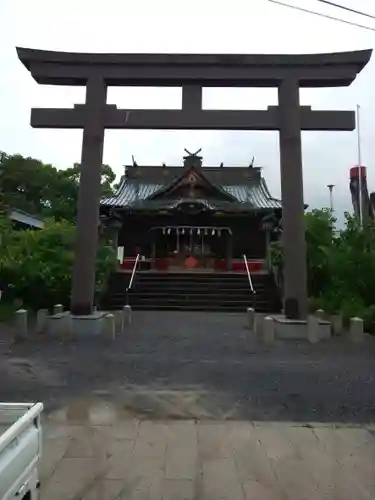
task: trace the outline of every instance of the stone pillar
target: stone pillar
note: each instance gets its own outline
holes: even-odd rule
[[[317,311],[316,309],[315,316],[319,319],[317,320],[324,321],[325,317],[325,313],[323,309],[318,309]]]
[[[247,324],[248,328],[252,331],[254,331],[255,327],[255,310],[252,308],[247,308]]]
[[[265,317],[263,321],[263,339],[264,343],[269,345],[274,343],[275,339],[275,328],[274,319],[271,317]]]
[[[101,76],[94,76],[87,81],[86,92],[86,119],[83,134],[80,179],[77,216],[77,224],[72,286],[71,313],[77,315],[89,315],[92,311],[95,283],[95,266],[98,236],[99,214],[99,207],[101,192],[101,175],[104,137],[103,112],[106,103],[107,87]]]
[[[319,337],[320,327],[319,318],[315,316],[311,315],[307,317],[307,334],[308,340],[309,342],[314,344],[318,342],[319,342]]]
[[[54,305],[53,309],[53,313],[54,315],[63,313],[63,305],[61,304],[58,304]]]
[[[48,310],[46,309],[41,309],[37,311],[37,316],[36,320],[37,324],[37,333],[43,333],[46,331],[48,314]]]
[[[104,318],[105,322],[104,329],[106,339],[114,342],[116,334],[115,318],[114,314],[110,313],[111,314],[107,314]]]
[[[23,309],[20,309],[16,311],[15,316],[15,335],[14,340],[17,341],[26,339],[28,335],[28,315],[27,310]]]
[[[286,317],[290,319],[306,319],[308,309],[307,288],[306,244],[305,237],[303,183],[301,141],[300,109],[299,104],[299,83],[297,79],[290,78],[281,82],[278,89],[279,103],[279,122],[281,182],[282,200],[282,238],[284,250],[284,300]]]
[[[131,309],[130,305],[125,305],[123,308],[122,330],[122,332],[123,334],[125,327],[130,325],[131,323]]]
[[[355,343],[362,343],[364,340],[364,327],[362,318],[354,317],[350,319],[350,332],[349,330],[350,339]]]

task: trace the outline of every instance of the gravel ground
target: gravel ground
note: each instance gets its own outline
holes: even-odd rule
[[[303,342],[286,341],[267,347],[258,342],[245,327],[246,319],[244,314],[179,312],[135,312],[131,326],[112,343],[100,338],[84,339],[65,344],[54,338],[34,337],[20,344],[12,344],[10,329],[0,329],[0,401],[21,401],[42,400],[48,413],[78,399],[95,397],[108,400],[139,418],[211,419],[288,420],[304,422],[343,422],[358,423],[375,422],[375,339],[368,337],[363,345],[355,345],[341,338],[313,345]]]

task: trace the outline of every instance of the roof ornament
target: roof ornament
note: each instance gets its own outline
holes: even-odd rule
[[[253,168],[254,166],[255,157],[254,155],[250,164],[249,163],[249,168]]]
[[[162,167],[165,168],[166,168],[166,164],[164,163],[162,163]]]
[[[133,168],[134,167],[138,167],[138,165],[135,160],[134,155],[132,155]]]
[[[185,147],[184,150],[187,154],[188,155],[183,157],[185,167],[200,166],[198,167],[202,166],[202,156],[199,156],[199,154],[202,150],[202,148],[198,149],[196,152],[192,153],[188,150]]]
[[[199,154],[202,150],[202,148],[199,148],[195,153],[191,153],[190,151],[185,148],[184,147],[184,151],[190,156],[194,156],[194,157],[198,155],[198,152]]]
[[[220,163],[220,168],[223,168],[224,166],[223,162]]]

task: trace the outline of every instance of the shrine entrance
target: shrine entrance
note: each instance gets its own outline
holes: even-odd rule
[[[218,261],[222,262],[225,269],[230,271],[231,265],[232,233],[231,229],[227,227],[204,226],[164,226],[162,227],[153,227],[150,231],[152,234],[152,267],[158,267],[158,263],[162,262],[165,267],[171,271],[175,270],[182,271],[213,271],[217,266]]]
[[[365,50],[342,53],[277,55],[269,54],[248,55],[242,54],[93,54],[57,52],[17,48],[18,57],[38,83],[52,85],[86,86],[86,102],[69,109],[32,109],[31,122],[32,127],[83,129],[82,151],[77,219],[76,245],[72,284],[71,314],[88,316],[92,313],[95,288],[95,266],[98,236],[98,227],[104,135],[105,129],[192,130],[279,130],[282,207],[282,232],[284,255],[284,308],[288,319],[306,319],[308,310],[307,275],[302,163],[301,130],[355,130],[355,113],[351,111],[312,110],[309,106],[300,106],[300,88],[349,86],[370,60],[372,50]],[[271,106],[264,110],[207,110],[202,108],[202,92],[204,87],[278,87],[278,106]],[[116,105],[107,104],[107,86],[157,86],[182,88],[182,109],[118,109]]]

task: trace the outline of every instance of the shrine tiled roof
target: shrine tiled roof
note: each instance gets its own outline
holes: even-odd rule
[[[260,168],[230,167],[201,167],[203,174],[213,186],[217,187],[220,191],[229,195],[227,200],[211,198],[194,200],[204,204],[211,209],[232,211],[267,209],[281,209],[281,202],[271,196],[265,180],[260,174]],[[141,209],[157,210],[164,208],[172,208],[183,201],[188,202],[188,198],[182,199],[172,197],[158,198],[158,192],[164,190],[181,176],[184,167],[129,167],[127,175],[123,176],[117,191],[114,195],[102,198],[101,205],[114,208]]]

